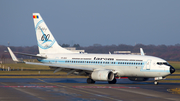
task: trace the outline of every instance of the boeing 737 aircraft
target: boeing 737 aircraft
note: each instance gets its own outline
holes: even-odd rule
[[[137,81],[145,81],[149,79],[150,78],[154,78],[154,84],[158,84],[158,80],[162,80],[163,79],[167,76],[175,72],[175,69],[166,61],[162,59],[157,57],[144,55],[144,53],[142,49],[141,50],[141,55],[131,55],[109,54],[91,54],[75,53],[71,51],[65,49],[58,45],[57,41],[55,39],[42,18],[39,13],[33,13],[33,17],[35,29],[37,40],[39,52],[40,53],[36,55],[21,53],[17,53],[19,54],[37,57],[37,58],[40,63],[29,62],[25,62],[26,64],[39,65],[49,66],[50,68],[54,68],[54,73],[59,71],[63,71],[67,72],[67,75],[72,74],[82,75],[89,76],[89,78],[87,78],[87,83],[92,84],[96,82],[94,81],[108,81],[110,85],[111,84],[115,84],[116,82],[116,77],[127,77],[130,79],[128,80]],[[8,49],[10,53],[14,60],[14,61],[18,61],[17,59],[9,47],[8,48]]]

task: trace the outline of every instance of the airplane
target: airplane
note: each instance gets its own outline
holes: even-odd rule
[[[34,65],[40,65],[49,66],[49,67],[54,69],[54,73],[58,72],[59,71],[63,71],[67,72],[67,75],[74,74],[78,75],[89,76],[87,79],[87,83],[89,84],[93,84],[97,81],[106,81],[110,84],[114,84],[117,82],[116,78],[127,77],[128,77],[129,80],[134,81],[146,81],[150,78],[154,78],[154,84],[157,85],[159,80],[163,80],[166,76],[170,75],[175,72],[175,68],[171,66],[168,62],[163,59],[153,56],[149,56],[144,54],[144,52],[142,48],[140,48],[140,51],[141,55],[136,55],[114,54],[97,54],[79,53],[75,53],[71,51],[61,47],[57,42],[47,26],[39,13],[33,13],[33,17],[36,35],[38,46],[39,54],[35,55],[31,54],[21,53],[18,52],[17,54],[27,55],[30,56],[38,58],[36,59],[41,63],[29,62],[25,62],[23,63]],[[11,54],[13,53],[9,47],[8,48],[8,49]],[[15,56],[16,55],[11,56],[14,58]],[[16,59],[15,57],[15,61],[19,61]]]

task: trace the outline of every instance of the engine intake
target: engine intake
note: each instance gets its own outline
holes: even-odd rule
[[[108,70],[99,70],[92,72],[91,77],[93,80],[98,81],[112,81],[114,79],[114,75],[112,71]]]

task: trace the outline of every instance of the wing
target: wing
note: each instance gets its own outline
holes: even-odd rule
[[[34,65],[49,66],[51,68],[55,69],[54,73],[58,72],[59,71],[63,71],[67,72],[67,75],[74,73],[73,74],[83,75],[87,76],[94,71],[98,69],[96,68],[81,66],[66,64],[60,64],[44,63],[29,62],[21,61],[27,64]],[[18,54],[29,56],[32,56],[38,58],[46,58],[46,57],[34,55],[33,54],[29,54],[16,52]],[[8,46],[8,48],[9,52],[13,60],[17,62],[18,60],[14,54]]]
[[[82,67],[69,65],[57,64],[45,63],[41,63],[29,62],[25,62],[26,64],[37,65],[47,66],[51,67],[55,67],[66,68],[71,69],[84,70],[92,71],[96,68],[92,68]]]
[[[27,64],[35,65],[48,66],[52,68],[55,68],[54,74],[55,73],[62,70],[65,71],[69,72],[66,74],[68,75],[76,72],[76,74],[83,75],[87,75],[95,70],[96,68],[82,67],[77,66],[73,65],[58,64],[44,63],[40,63],[28,62],[24,62]]]
[[[18,52],[15,52],[13,53],[23,55],[27,56],[31,56],[37,58],[47,58],[44,56],[40,56],[32,54],[22,53]]]

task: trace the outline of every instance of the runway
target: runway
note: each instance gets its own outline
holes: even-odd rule
[[[161,83],[158,85],[154,85],[153,82],[134,82],[130,81],[127,79],[119,79],[117,80],[117,84],[109,84],[106,82],[97,82],[94,84],[87,84],[85,78],[43,78],[45,79],[39,78],[1,78],[0,81],[0,101],[17,101],[21,100],[32,101],[60,101],[58,100],[65,101],[107,101],[111,100],[120,101],[170,101],[179,101],[180,97],[180,95],[169,92],[167,90],[176,88],[180,88],[180,83]]]

